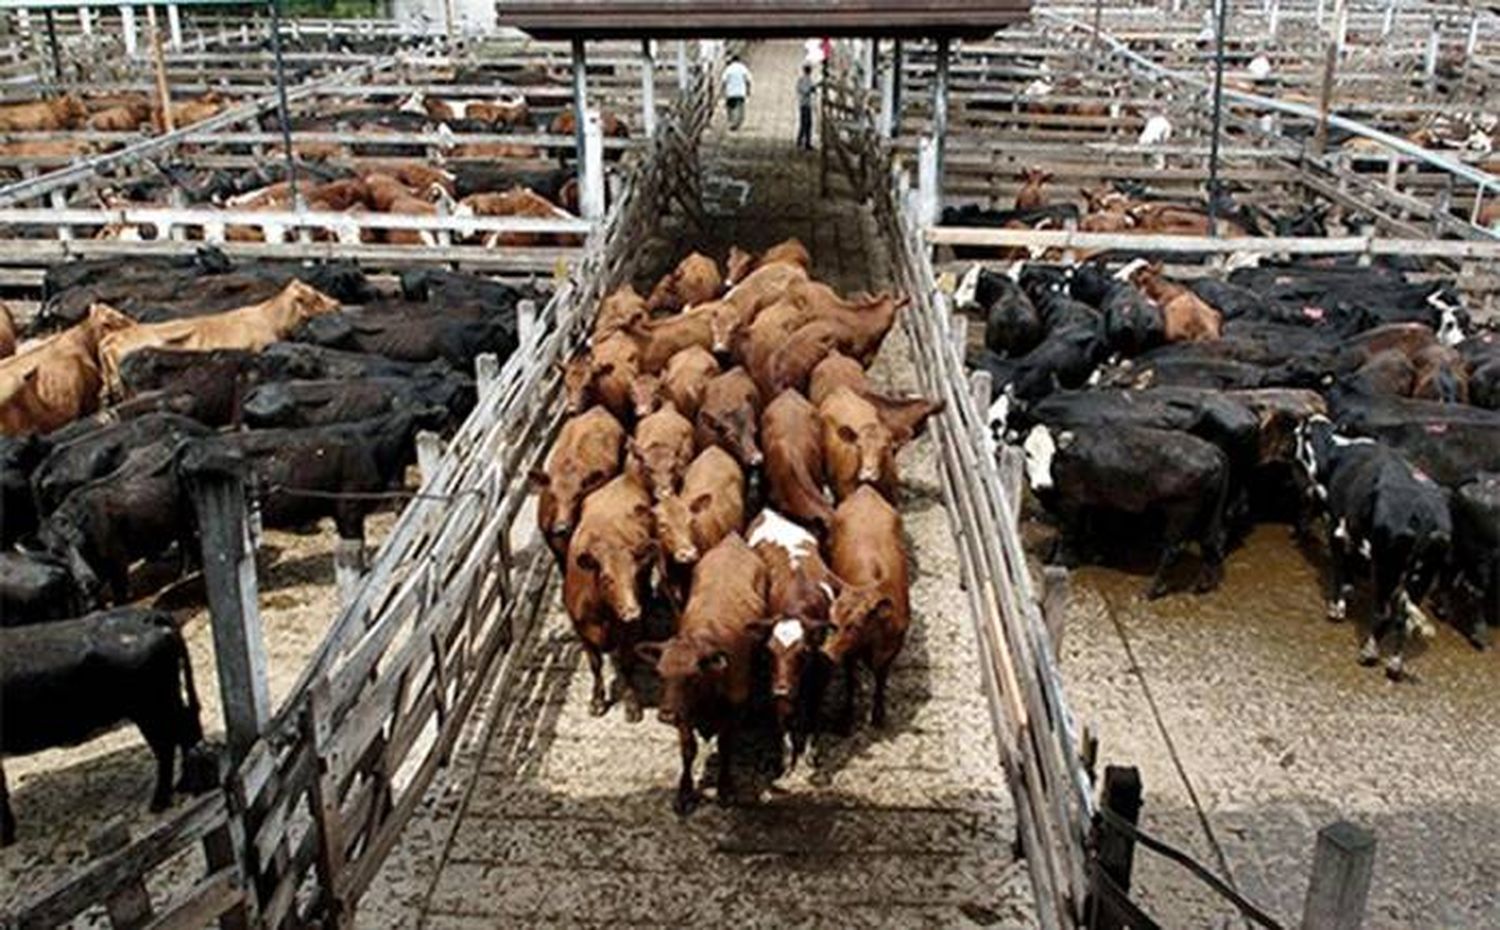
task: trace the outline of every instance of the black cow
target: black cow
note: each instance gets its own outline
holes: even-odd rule
[[[463,305],[476,305],[481,312],[473,317],[515,315],[517,303],[524,298],[540,302],[543,296],[531,286],[519,287],[485,277],[440,269],[418,269],[405,272],[400,277],[402,295],[409,300],[429,303],[439,308],[444,315],[454,315],[455,307]]]
[[[156,759],[156,781],[150,804],[152,811],[164,810],[171,802],[175,754],[180,748],[183,758],[178,790],[201,793],[217,783],[217,761],[203,740],[190,656],[170,614],[160,611],[124,608],[31,628],[0,629],[0,755],[24,755],[56,747],[77,745],[127,720],[137,726]],[[0,845],[14,843],[16,827],[3,772],[0,768]]]
[[[406,467],[415,461],[415,435],[418,430],[439,428],[449,412],[438,407],[402,411],[354,423],[301,429],[254,430],[199,440],[189,456],[213,455],[221,447],[240,452],[251,466],[253,494],[259,502],[262,524],[267,527],[295,529],[305,527],[324,517],[332,517],[342,540],[363,540],[364,517],[389,502],[381,495],[403,487]]]
[[[1500,473],[1484,473],[1459,489],[1453,496],[1452,513],[1454,528],[1454,545],[1453,562],[1457,577],[1466,582],[1478,592],[1480,604],[1476,619],[1469,631],[1469,637],[1478,645],[1487,646],[1492,631],[1500,627]]]
[[[1470,406],[1398,397],[1364,397],[1332,390],[1328,395],[1332,417],[1340,432],[1377,439],[1397,449],[1441,485],[1453,490],[1475,479],[1483,472],[1493,471],[1500,460],[1500,413]]]
[[[235,423],[244,393],[257,384],[281,377],[315,377],[320,371],[308,366],[283,366],[264,354],[241,349],[223,349],[198,352],[151,347],[129,353],[120,364],[120,378],[128,397],[186,398],[184,414],[213,427]]]
[[[243,423],[254,428],[299,428],[350,422],[382,415],[404,407],[440,407],[450,412],[449,423],[456,423],[472,409],[477,398],[473,379],[455,375],[443,377],[404,378],[376,378],[274,382],[256,388],[247,395],[243,407]]]
[[[516,186],[526,187],[555,204],[561,204],[563,188],[578,175],[574,171],[556,168],[534,169],[512,166],[497,162],[457,161],[448,166],[454,177],[455,196],[462,198],[477,193],[506,190]]]
[[[1165,337],[1164,320],[1160,309],[1133,286],[1109,274],[1104,267],[1096,263],[1087,263],[1077,269],[1070,282],[1071,295],[1099,309],[1103,316],[1105,337],[1112,351],[1127,356],[1133,356],[1162,343]]]
[[[1007,392],[1012,396],[1024,401],[1035,401],[1061,388],[1079,388],[1085,384],[1103,358],[1105,347],[1096,327],[1076,324],[1051,333],[1035,348],[1020,358],[1006,359],[988,350],[970,351],[967,360],[968,366],[989,371],[992,377],[992,400]]]
[[[49,455],[37,468],[32,477],[33,492],[41,517],[49,516],[73,490],[116,471],[132,451],[150,443],[165,441],[170,442],[207,435],[211,430],[198,421],[169,413],[152,413],[138,418],[103,426],[65,442],[55,443]]]
[[[1500,331],[1486,330],[1467,339],[1457,347],[1466,364],[1468,373],[1470,403],[1491,410],[1500,410]]]
[[[23,437],[0,436],[0,546],[8,547],[18,540],[35,532],[39,520],[30,478],[50,449],[50,443],[36,434]]]
[[[0,551],[0,626],[17,626],[63,619],[76,616],[81,612],[72,578],[65,566],[50,559],[14,551]]]
[[[1399,679],[1403,673],[1405,639],[1412,615],[1447,561],[1454,533],[1447,498],[1442,488],[1391,447],[1373,440],[1340,436],[1327,418],[1314,416],[1299,430],[1298,455],[1315,497],[1326,513],[1330,562],[1328,617],[1340,621],[1346,616],[1350,561],[1357,557],[1369,566],[1373,613],[1370,632],[1361,649],[1361,664],[1373,664],[1379,660],[1381,640],[1391,634],[1395,646],[1387,661],[1387,675]]]
[[[301,324],[293,334],[293,340],[320,346],[380,355],[405,362],[426,362],[442,360],[462,370],[469,369],[478,355],[489,352],[506,359],[519,343],[514,319],[486,319],[470,321],[442,316],[399,313],[372,314],[345,312],[314,317]]]
[[[1325,314],[1316,308],[1296,307],[1266,299],[1253,289],[1205,276],[1192,281],[1187,285],[1196,295],[1220,312],[1226,323],[1238,320],[1255,321],[1297,326],[1305,328],[1318,326],[1325,321]]]
[[[1072,550],[1090,539],[1089,518],[1096,512],[1161,517],[1163,550],[1146,595],[1152,599],[1167,593],[1167,573],[1189,542],[1197,541],[1204,562],[1195,587],[1199,593],[1214,589],[1221,580],[1226,539],[1225,512],[1230,484],[1229,462],[1221,450],[1213,444],[1182,432],[1116,424],[1108,426],[1056,430],[1043,424],[1032,428],[1023,444],[1029,483],[1041,502],[1058,516],[1062,533],[1056,558],[1070,562]]]
[[[37,538],[44,552],[68,565],[86,605],[100,604],[102,574],[115,605],[128,601],[128,571],[135,560],[162,554],[175,541],[185,569],[195,554],[192,507],[181,487],[178,465],[185,441],[168,437],[130,449],[116,471],[73,490],[41,525]]]
[[[1152,353],[1112,369],[1103,376],[1102,384],[1142,389],[1167,386],[1223,390],[1246,390],[1281,385],[1269,376],[1269,369],[1212,354],[1214,350],[1198,350],[1191,347],[1210,343],[1185,343],[1162,348],[1174,351],[1158,355]]]
[[[1380,267],[1330,266],[1326,267],[1263,267],[1231,271],[1229,282],[1254,291],[1292,311],[1304,311],[1324,321],[1341,333],[1356,333],[1388,322],[1423,322],[1456,342],[1471,321],[1449,285],[1440,282],[1410,283],[1400,272]]]
[[[1036,346],[1046,333],[1039,313],[1019,284],[1007,276],[993,273],[977,264],[966,275],[955,294],[955,304],[960,311],[981,314],[985,319],[985,345],[990,351],[1006,356],[1016,356],[1024,354]]]

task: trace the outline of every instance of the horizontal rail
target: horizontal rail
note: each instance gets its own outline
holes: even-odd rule
[[[444,231],[467,234],[484,233],[587,234],[593,225],[590,221],[576,218],[546,218],[511,216],[469,216],[454,214],[434,216],[395,213],[307,211],[268,211],[237,209],[136,207],[109,209],[68,208],[56,209],[0,207],[0,223],[57,226],[135,226],[144,225],[182,227],[246,226],[259,227],[271,226],[289,229],[366,229]]]
[[[923,237],[932,245],[1020,247],[1074,250],[1125,250],[1207,254],[1247,253],[1262,254],[1336,255],[1341,254],[1402,255],[1453,259],[1500,260],[1500,242],[1413,239],[1367,236],[1319,237],[1266,237],[1236,236],[1215,238],[1203,236],[1147,233],[1098,233],[1064,230],[1008,229],[942,226],[925,228]]]

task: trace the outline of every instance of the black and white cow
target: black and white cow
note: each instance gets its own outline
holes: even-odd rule
[[[164,810],[171,802],[175,754],[180,748],[183,758],[178,790],[200,792],[210,789],[217,780],[217,761],[204,743],[190,657],[171,615],[162,611],[124,608],[39,626],[0,629],[0,755],[20,755],[81,743],[126,721],[135,724],[155,756],[157,770],[151,810]],[[0,768],[0,846],[14,842],[16,828],[3,773]]]
[[[1372,623],[1359,657],[1364,665],[1379,661],[1381,640],[1388,635],[1395,640],[1385,668],[1393,680],[1402,677],[1405,642],[1410,626],[1425,624],[1418,606],[1447,562],[1454,533],[1446,494],[1440,485],[1392,448],[1369,438],[1340,436],[1329,419],[1315,415],[1299,428],[1298,458],[1306,472],[1312,494],[1326,516],[1330,562],[1328,617],[1336,621],[1346,617],[1350,562],[1358,559],[1368,566],[1372,595]]]

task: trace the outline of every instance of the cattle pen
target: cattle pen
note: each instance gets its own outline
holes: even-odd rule
[[[991,380],[964,362],[979,334],[956,305],[957,249],[1021,249],[1054,263],[1100,252],[1150,253],[1181,278],[1217,277],[1246,255],[1422,258],[1418,279],[1451,278],[1479,319],[1495,312],[1500,239],[1479,218],[1500,193],[1488,152],[1414,146],[1403,139],[1455,100],[1480,110],[1500,36],[1495,17],[1437,5],[1268,3],[1238,16],[1274,50],[1275,93],[1260,84],[1226,93],[1223,144],[1206,117],[1202,8],[1176,0],[1159,6],[1040,7],[1009,29],[851,26],[836,44],[823,76],[818,155],[790,149],[800,43],[734,40],[759,84],[744,128],[731,133],[717,112],[724,43],[613,38],[572,47],[513,36],[459,43],[381,23],[285,26],[288,123],[277,126],[265,23],[172,17],[170,48],[151,62],[133,24],[118,41],[82,16],[64,31],[70,47],[121,47],[139,55],[96,90],[156,93],[155,69],[176,95],[220,90],[231,101],[205,124],[149,134],[83,130],[7,133],[3,142],[80,142],[97,155],[0,156],[0,289],[21,306],[41,305],[45,269],[70,259],[220,248],[235,258],[353,260],[388,281],[411,267],[454,268],[542,286],[543,300],[520,306],[516,350],[477,362],[478,405],[443,447],[420,447],[420,482],[356,586],[318,602],[325,615],[265,694],[265,648],[278,614],[250,547],[240,478],[208,467],[195,480],[225,559],[204,569],[218,674],[227,751],[221,786],[143,825],[116,819],[90,839],[88,860],[4,902],[3,926],[473,926],[739,922],[754,926],[1132,926],[1229,924],[1358,926],[1370,893],[1373,926],[1483,924],[1500,913],[1474,893],[1483,852],[1463,817],[1494,821],[1482,784],[1455,800],[1414,773],[1417,758],[1495,761],[1473,731],[1450,746],[1430,731],[1485,717],[1484,686],[1429,687],[1388,714],[1380,687],[1342,672],[1313,688],[1348,637],[1292,622],[1315,577],[1262,527],[1245,543],[1227,589],[1205,602],[1139,602],[1121,571],[1041,567],[1018,455],[991,432]],[[600,300],[620,283],[650,284],[687,250],[762,249],[791,235],[807,243],[816,275],[842,292],[894,290],[911,300],[871,371],[883,388],[943,401],[928,434],[902,455],[902,513],[915,566],[915,630],[893,674],[891,727],[818,743],[799,771],[780,779],[745,765],[756,798],[679,820],[668,807],[675,746],[666,727],[587,716],[587,673],[560,602],[561,578],[535,526],[536,496],[529,483],[564,419],[562,363],[585,345]],[[235,176],[286,160],[304,180],[322,164],[485,163],[460,145],[522,145],[529,170],[554,165],[580,181],[577,216],[542,218],[321,212],[296,199],[283,211],[243,210],[166,185],[161,203],[112,199],[171,163]],[[1019,168],[1044,163],[1068,189],[1127,179],[1189,197],[1213,174],[1255,205],[1318,204],[1349,219],[1341,234],[1244,237],[979,228],[943,220],[943,207],[1009,203]],[[541,74],[524,96],[545,117],[573,110],[578,134],[422,127],[369,133],[317,121],[351,105],[482,96],[506,73]],[[1326,21],[1369,64],[1347,69],[1355,101],[1281,100],[1319,90]],[[1424,676],[1495,683],[1495,663],[1444,634],[1429,650]],[[44,43],[31,34],[0,66],[53,91],[86,85],[45,75]],[[1347,751],[1416,800],[1392,800],[1374,777],[1339,780],[1349,803],[1319,788]],[[1464,870],[1438,897],[1390,874],[1411,864]],[[1207,882],[1133,846],[1159,846],[1150,833],[1186,849]],[[1089,111],[1040,112],[1036,81],[1076,80],[1046,101]],[[592,101],[625,116],[630,138],[606,138]],[[1152,114],[1174,122],[1174,142],[1137,142]],[[1238,720],[1234,695],[1277,689],[1288,697],[1245,701],[1265,719]],[[478,245],[486,235],[529,235],[550,244]],[[1382,75],[1397,64],[1417,72],[1415,93]],[[1339,717],[1328,689],[1372,706]],[[1453,844],[1453,852],[1422,853],[1424,829]],[[377,241],[392,229],[431,237],[402,245]],[[7,80],[0,95],[30,99],[38,88]],[[1376,822],[1380,861],[1364,831],[1341,818]],[[796,21],[745,35],[804,35]],[[1236,600],[1269,617],[1248,629]],[[1310,729],[1296,720],[1307,709],[1330,716]],[[1381,759],[1380,739],[1406,744]]]

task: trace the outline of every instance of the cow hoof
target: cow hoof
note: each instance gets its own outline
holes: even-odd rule
[[[697,799],[692,793],[679,792],[674,800],[673,809],[676,814],[680,817],[686,817],[690,815],[696,807]]]
[[[1492,630],[1486,623],[1478,623],[1469,631],[1468,638],[1474,648],[1481,651],[1486,650],[1493,644]]]
[[[1359,658],[1359,662],[1362,666],[1369,667],[1373,666],[1379,661],[1379,652],[1378,647],[1373,638],[1366,641],[1361,648]]]
[[[1404,665],[1402,658],[1398,655],[1389,658],[1386,663],[1385,669],[1385,673],[1388,679],[1393,682],[1399,682],[1405,679]]]
[[[164,798],[153,797],[148,807],[150,812],[155,813],[159,813],[166,810],[170,807],[170,798]]]
[[[643,719],[643,711],[641,707],[638,703],[632,702],[626,705],[624,713],[625,719],[628,723],[640,723]]]
[[[1343,622],[1346,618],[1346,602],[1341,599],[1327,602],[1326,618],[1329,622]]]
[[[1152,601],[1159,599],[1168,593],[1167,585],[1163,582],[1157,582],[1149,586],[1145,594],[1146,599]]]
[[[589,711],[590,715],[596,717],[602,716],[608,711],[608,704],[603,698],[595,697],[590,701]]]

